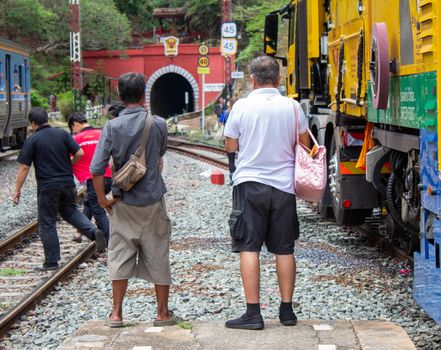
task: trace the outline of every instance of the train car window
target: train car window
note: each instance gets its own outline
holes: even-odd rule
[[[18,70],[18,83],[21,90],[24,90],[23,77],[23,66],[21,65],[19,65]]]
[[[29,92],[30,89],[29,84],[29,70],[28,61],[26,60],[24,60],[24,85],[23,89],[25,92]]]
[[[10,79],[13,84],[13,91],[17,91],[18,89],[18,74],[17,65],[14,65],[13,75],[13,79]]]
[[[3,62],[0,61],[0,91],[4,91],[4,85],[3,81],[4,77],[3,70]]]

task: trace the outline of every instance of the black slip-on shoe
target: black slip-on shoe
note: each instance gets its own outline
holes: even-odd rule
[[[59,264],[56,262],[54,263],[43,263],[43,265],[42,266],[38,266],[34,268],[34,271],[41,272],[51,271],[56,270],[59,268]]]
[[[279,314],[279,319],[281,324],[285,326],[293,326],[297,324],[297,318],[294,312],[287,312]]]
[[[102,231],[98,229],[95,233],[95,238],[96,248],[97,252],[101,253],[105,251],[107,244],[107,242],[104,235]]]
[[[225,327],[230,328],[236,329],[253,330],[260,330],[264,328],[264,322],[262,317],[260,314],[252,316],[250,316],[245,313],[240,317],[236,319],[226,321],[225,323]]]

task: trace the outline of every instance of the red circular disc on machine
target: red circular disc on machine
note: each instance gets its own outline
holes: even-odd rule
[[[389,65],[389,47],[386,23],[382,22],[380,23],[374,23],[372,30],[371,55],[370,64],[370,74],[371,86],[373,97],[374,108],[382,110],[387,109],[389,93],[390,66]]]

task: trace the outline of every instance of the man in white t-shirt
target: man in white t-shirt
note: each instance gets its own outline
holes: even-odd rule
[[[236,319],[227,321],[225,326],[229,328],[248,329],[264,329],[264,324],[260,311],[259,291],[260,287],[260,272],[259,253],[264,242],[268,250],[276,256],[276,267],[281,297],[279,312],[280,322],[284,325],[296,325],[297,319],[292,307],[292,300],[295,282],[296,267],[294,255],[294,244],[299,235],[299,226],[296,209],[296,202],[293,178],[294,174],[294,149],[296,137],[296,114],[298,119],[300,142],[309,145],[309,137],[307,131],[307,120],[298,102],[282,96],[276,87],[280,84],[279,66],[276,60],[267,56],[255,58],[249,67],[254,91],[247,97],[236,102],[229,116],[225,129],[225,144],[227,152],[234,152],[238,150],[237,168],[233,176],[234,185],[233,192],[233,209],[229,221],[233,252],[240,253],[241,272],[247,307],[246,313]]]

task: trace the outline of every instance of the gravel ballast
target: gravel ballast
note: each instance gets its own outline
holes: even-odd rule
[[[13,206],[12,198],[15,191],[15,183],[17,172],[19,168],[19,164],[16,160],[17,156],[5,159],[0,159],[0,173],[1,177],[0,196],[0,240],[9,236],[22,227],[36,219],[37,215],[37,193],[35,173],[33,167],[31,167],[27,180],[22,188],[20,202],[18,206]]]
[[[412,300],[412,274],[405,277],[400,274],[401,264],[381,254],[360,235],[341,229],[333,223],[320,220],[304,202],[298,202],[298,209],[302,235],[296,245],[297,269],[297,284],[294,297],[295,309],[299,319],[321,319],[325,320],[344,319],[372,320],[376,319],[396,322],[404,328],[419,349],[441,349],[440,326],[430,319]],[[239,316],[245,308],[240,276],[238,255],[231,253],[228,222],[231,206],[231,186],[213,186],[208,179],[199,175],[211,166],[171,153],[167,153],[164,171],[164,176],[168,190],[166,201],[173,228],[171,248],[171,259],[174,282],[170,297],[170,308],[186,320],[224,320]],[[1,342],[0,346],[15,349],[54,349],[86,321],[93,319],[106,319],[111,309],[111,285],[107,277],[106,258],[102,257],[82,265],[74,276],[62,284],[33,311],[24,316],[11,332],[9,338]],[[124,321],[152,321],[155,316],[155,302],[153,285],[141,280],[131,280],[124,304]],[[261,252],[261,299],[263,318],[276,319],[278,315],[279,298],[273,255]]]

